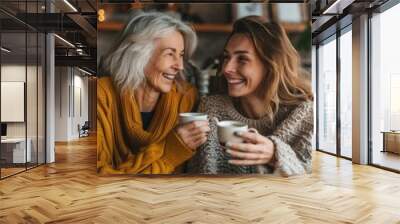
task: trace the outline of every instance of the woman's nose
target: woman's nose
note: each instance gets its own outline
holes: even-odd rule
[[[224,62],[223,66],[223,70],[222,68],[224,74],[230,74],[234,72],[235,72],[236,68],[236,66],[233,60],[226,59]]]
[[[178,56],[175,61],[174,68],[180,71],[184,69],[183,62],[183,57]]]

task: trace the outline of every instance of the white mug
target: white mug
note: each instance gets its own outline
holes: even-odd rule
[[[207,121],[208,116],[207,115],[206,113],[188,112],[190,113],[180,113],[179,116],[179,124],[185,124],[194,121]]]
[[[235,134],[235,132],[245,132],[249,130],[247,124],[237,121],[221,121],[217,123],[217,129],[219,142],[223,145],[225,145],[228,141],[232,143],[239,143],[243,142],[243,139]]]

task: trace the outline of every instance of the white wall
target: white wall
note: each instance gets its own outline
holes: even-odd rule
[[[25,68],[26,70],[25,65],[20,65],[17,64],[13,65],[2,65],[1,68],[1,80],[4,81],[20,81],[25,82],[25,75],[26,73]],[[7,137],[25,137],[25,123],[23,122],[18,122],[14,123],[7,123]],[[5,110],[8,108],[1,108],[1,110]]]
[[[66,67],[56,67],[55,70],[55,141],[68,141],[68,116],[69,118],[68,110],[69,106],[68,102],[69,98],[68,94],[69,90],[68,91],[69,85],[69,78],[68,74],[69,69]]]
[[[56,124],[55,141],[67,141],[79,138],[78,128],[78,124],[83,125],[88,119],[88,78],[83,76],[84,74],[75,68],[69,67],[56,67],[56,82],[55,105],[55,122]]]

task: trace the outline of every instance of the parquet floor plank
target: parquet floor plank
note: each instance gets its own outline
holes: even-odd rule
[[[0,223],[160,223],[316,223],[400,223],[400,175],[371,167],[352,164],[352,162],[314,151],[313,174],[304,176],[286,178],[274,176],[236,176],[218,177],[196,176],[185,177],[177,176],[140,177],[127,175],[103,177],[96,174],[96,142],[94,136],[65,144],[56,144],[56,163],[42,166],[0,181]]]

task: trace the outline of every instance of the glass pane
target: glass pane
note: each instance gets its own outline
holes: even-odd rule
[[[314,45],[312,45],[312,63],[311,61],[312,69],[312,87],[313,95],[316,96],[317,96],[316,89],[317,89],[316,76],[317,75],[316,68],[317,63],[316,58],[316,46]],[[315,149],[316,149],[316,127],[317,126],[316,123],[314,123],[313,130],[312,148]],[[315,108],[313,111],[313,120],[317,122],[317,118],[316,114],[317,110]],[[314,100],[313,103],[313,107],[316,108],[316,100]]]
[[[27,51],[28,55],[27,68],[27,109],[27,141],[29,145],[28,148],[31,152],[28,160],[27,167],[30,168],[38,165],[38,141],[37,137],[38,131],[38,33],[34,30],[28,30],[27,37]],[[38,2],[34,1],[32,2],[27,2],[27,6],[26,11],[28,20],[36,20],[39,18],[36,15],[39,10],[38,7]],[[38,21],[30,21],[36,23]]]
[[[301,4],[291,3],[279,3],[281,4],[276,4],[277,8],[277,14],[280,22],[288,22],[297,23],[303,21],[302,11]]]
[[[25,149],[27,145],[29,150],[29,145],[26,144],[26,131],[25,108],[26,74],[26,33],[1,33],[1,46],[7,50],[1,50],[2,57],[1,66],[1,119],[4,130],[2,134],[1,146],[2,178],[24,170],[25,170],[26,161],[30,159],[30,151]]]
[[[371,102],[372,106],[371,118],[372,122],[372,139],[373,147],[372,163],[398,170],[400,170],[400,107],[399,103],[400,89],[400,64],[398,60],[398,53],[400,49],[398,42],[400,38],[400,33],[399,29],[393,29],[400,20],[400,3],[392,8],[380,14],[375,15],[372,19],[372,77],[371,84],[372,98]]]
[[[340,66],[341,70],[340,75],[340,109],[341,131],[341,155],[347,157],[352,158],[352,32],[350,31],[340,36]]]
[[[45,103],[44,105],[45,93],[45,77],[44,73],[45,55],[44,49],[45,43],[45,37],[26,25],[22,22],[5,14],[0,12],[1,51],[2,57],[0,62],[1,68],[2,106],[0,107],[2,114],[2,139],[0,159],[1,174],[2,178],[34,166],[45,161],[44,147]],[[0,7],[11,13],[20,20],[39,18],[34,14],[44,11],[45,0],[37,1],[0,1]]]
[[[29,156],[28,163],[28,168],[32,167],[37,165],[37,131],[38,125],[37,121],[38,109],[37,105],[38,103],[37,98],[38,98],[37,94],[38,86],[37,88],[38,80],[37,76],[38,70],[37,64],[38,60],[37,54],[38,54],[37,44],[38,38],[36,32],[27,33],[28,43],[27,49],[28,47],[27,78],[27,93],[26,97],[27,105],[27,141],[31,152]]]
[[[336,41],[334,38],[333,40],[323,45],[318,48],[318,66],[319,64],[318,73],[318,141],[318,149],[332,153],[336,153]]]

